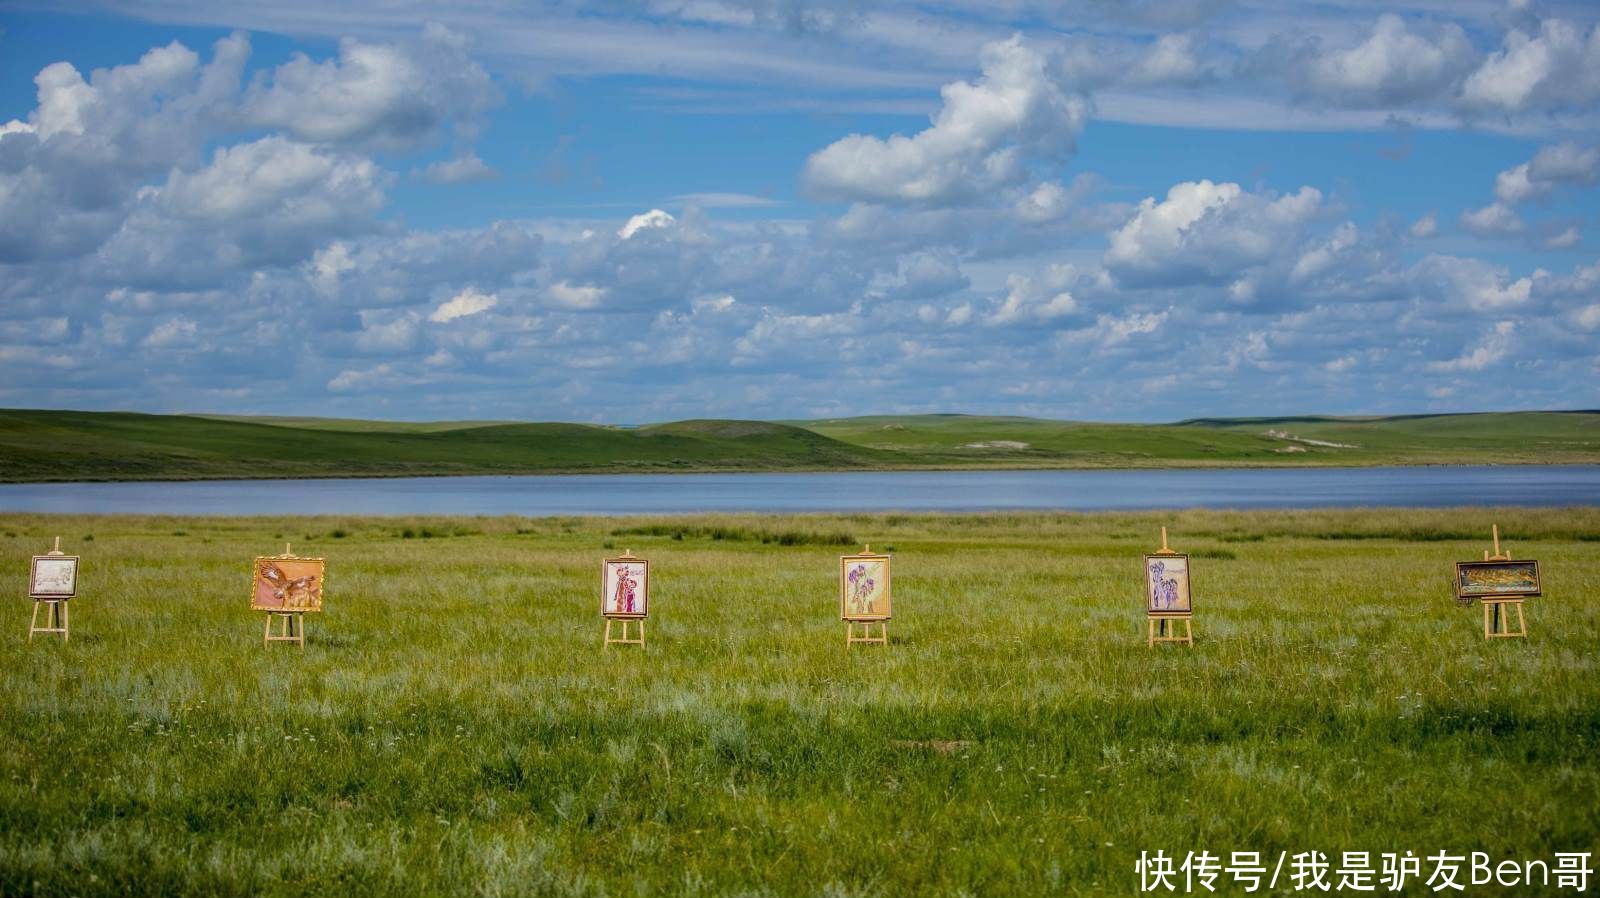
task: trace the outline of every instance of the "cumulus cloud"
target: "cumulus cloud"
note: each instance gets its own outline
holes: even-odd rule
[[[966,200],[1002,185],[1017,183],[1028,175],[1031,160],[1060,160],[1072,152],[1088,114],[1088,100],[1056,83],[1050,75],[1045,57],[1018,37],[985,45],[981,54],[982,77],[976,82],[954,82],[941,89],[943,104],[929,128],[909,137],[897,134],[886,139],[854,133],[814,153],[806,162],[803,178],[810,189],[822,198],[890,203],[941,204]]]
[[[492,294],[483,293],[472,287],[468,287],[443,303],[428,316],[429,322],[444,323],[480,314],[494,308],[498,302],[498,298]]]
[[[1511,236],[1520,234],[1527,228],[1520,216],[1512,209],[1500,202],[1496,202],[1480,208],[1464,211],[1459,219],[1463,228],[1476,236],[1490,238]]]
[[[1535,34],[1514,28],[1505,36],[1502,48],[1492,54],[1462,84],[1459,103],[1468,111],[1510,114],[1578,110],[1590,107],[1600,96],[1600,25],[1589,28],[1587,32],[1577,24],[1553,18],[1541,21]]]
[[[371,44],[351,39],[341,40],[338,60],[315,61],[302,54],[254,80],[241,104],[244,116],[258,126],[277,129],[297,139],[321,143],[369,145],[386,148],[406,148],[436,135],[444,127],[454,124],[471,128],[478,118],[498,97],[489,75],[467,53],[464,39],[440,26],[430,25],[414,45]]]
[[[668,227],[677,222],[673,215],[659,209],[652,209],[647,212],[632,216],[617,232],[618,239],[627,240],[643,230],[650,229],[659,229]]]
[[[1379,16],[1366,38],[1351,48],[1325,48],[1316,43],[1288,51],[1279,49],[1291,83],[1301,92],[1339,106],[1362,107],[1392,107],[1408,105],[1440,95],[1475,65],[1478,55],[1461,27],[1451,24],[1438,27],[1430,35],[1414,31],[1400,16],[1388,13]]]
[[[1481,371],[1505,358],[1514,346],[1516,330],[1515,321],[1500,321],[1493,326],[1476,344],[1464,350],[1462,354],[1454,358],[1429,364],[1429,370],[1442,373],[1473,372]]]
[[[1496,177],[1495,194],[1500,203],[1511,205],[1546,196],[1559,185],[1592,185],[1600,180],[1600,147],[1592,146],[1585,147],[1570,141],[1542,147],[1530,161],[1500,172]]]
[[[1244,269],[1275,259],[1297,243],[1305,225],[1321,211],[1322,192],[1308,186],[1288,196],[1243,191],[1239,184],[1203,181],[1174,184],[1161,202],[1151,197],[1142,201],[1133,216],[1111,234],[1103,262],[1121,283],[1131,286],[1155,286],[1185,283],[1220,283],[1240,275]]]
[[[428,165],[421,173],[424,179],[437,184],[454,184],[493,180],[497,175],[494,169],[488,165],[474,153],[469,152]]]

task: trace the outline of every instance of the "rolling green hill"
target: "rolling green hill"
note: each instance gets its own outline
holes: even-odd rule
[[[853,445],[917,456],[926,463],[1035,467],[1267,465],[1302,464],[1334,466],[1400,464],[1487,463],[1600,463],[1600,411],[1493,413],[1350,418],[1315,416],[1269,418],[1195,419],[1174,424],[1109,424],[1021,418],[955,415],[876,416],[793,423]]]
[[[1174,424],[1110,424],[959,415],[885,416],[787,422],[696,420],[629,428],[559,423],[452,422],[413,423],[314,418],[266,418],[27,410],[0,411],[0,482],[28,481],[403,476],[486,474],[907,469],[1439,464],[1600,463],[1600,412],[1539,412],[1358,418],[1314,417],[1191,420]]]

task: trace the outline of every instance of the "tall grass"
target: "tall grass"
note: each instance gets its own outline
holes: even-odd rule
[[[637,521],[573,518],[112,518],[7,516],[0,520],[0,587],[13,629],[0,648],[0,895],[644,895],[1131,895],[1138,851],[1484,851],[1509,859],[1548,858],[1553,851],[1600,851],[1600,700],[1598,508],[1560,510],[1234,512],[658,518]],[[1516,555],[1541,559],[1547,595],[1527,603],[1529,640],[1484,641],[1479,613],[1451,601],[1450,562],[1480,556],[1493,520]],[[261,616],[246,610],[250,558],[281,551],[283,541],[329,560],[327,611],[310,619],[308,648],[261,647]],[[896,549],[891,646],[845,648],[834,583],[839,545],[761,539],[782,532],[843,535]],[[1197,645],[1145,648],[1138,570],[1162,523],[1193,560]],[[653,601],[646,649],[601,649],[596,580],[609,541],[652,559]],[[25,560],[58,533],[84,559],[71,643],[26,643]]]

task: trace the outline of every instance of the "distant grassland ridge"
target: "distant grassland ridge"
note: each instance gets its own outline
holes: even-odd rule
[[[1600,464],[1600,411],[1525,412],[1344,418],[1314,416],[1242,419],[1202,418],[1171,424],[1113,424],[970,415],[879,416],[803,421],[692,420],[636,427],[483,421],[411,422],[26,410],[0,411],[0,482],[484,475],[496,474],[1144,467],[1333,466],[1464,464]]]

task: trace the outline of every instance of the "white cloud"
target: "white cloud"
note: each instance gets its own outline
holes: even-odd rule
[[[617,236],[624,241],[630,239],[642,230],[666,228],[674,224],[676,220],[671,214],[659,209],[652,209],[647,212],[632,216],[617,232]]]
[[[1600,147],[1584,147],[1572,142],[1564,142],[1542,148],[1530,161],[1500,172],[1495,181],[1495,193],[1501,203],[1510,205],[1545,196],[1559,184],[1591,185],[1600,180]]]
[[[1533,279],[1528,277],[1513,280],[1506,269],[1475,259],[1444,255],[1429,255],[1412,268],[1411,277],[1421,294],[1455,307],[1463,306],[1476,312],[1494,312],[1527,305],[1533,296]]]
[[[1299,62],[1296,78],[1302,90],[1337,105],[1365,107],[1401,106],[1433,97],[1451,85],[1477,61],[1477,54],[1461,27],[1452,24],[1440,27],[1432,38],[1412,31],[1400,16],[1389,13],[1381,14],[1364,41],[1348,49],[1313,52]]]
[[[1460,104],[1469,111],[1516,114],[1533,111],[1582,110],[1600,99],[1600,26],[1591,27],[1586,34],[1581,26],[1559,19],[1542,20],[1536,35],[1513,29],[1505,36],[1503,48],[1491,54],[1462,84]]]
[[[592,309],[598,307],[608,291],[602,288],[590,285],[576,285],[561,281],[546,287],[546,296],[554,305],[571,309]]]
[[[1411,236],[1418,239],[1426,239],[1435,236],[1438,230],[1438,222],[1436,213],[1430,212],[1417,220],[1409,227],[1408,231]]]
[[[1287,196],[1247,193],[1238,184],[1203,181],[1174,184],[1162,202],[1147,197],[1124,225],[1111,233],[1103,261],[1119,281],[1132,286],[1219,282],[1233,278],[1247,268],[1274,260],[1297,243],[1303,228],[1321,209],[1322,194],[1310,186]]]
[[[1502,321],[1495,324],[1476,345],[1466,350],[1458,357],[1444,361],[1430,363],[1429,370],[1444,373],[1481,371],[1505,358],[1513,348],[1516,326],[1513,321]]]
[[[986,318],[986,322],[993,325],[1005,325],[1028,321],[1048,322],[1083,311],[1068,288],[1076,278],[1076,271],[1071,265],[1055,265],[1038,278],[1015,274],[1007,275],[1007,292]]]
[[[1525,225],[1517,212],[1500,202],[1496,202],[1475,210],[1465,210],[1460,217],[1460,222],[1463,228],[1476,236],[1488,238],[1503,237],[1521,234],[1525,229]]]
[[[823,198],[877,202],[941,204],[965,199],[1026,178],[1030,159],[1059,160],[1072,152],[1088,114],[1088,102],[1051,80],[1044,57],[1015,36],[1008,41],[986,44],[981,53],[982,76],[977,83],[953,82],[941,89],[943,104],[929,128],[910,137],[897,134],[885,139],[855,133],[813,154],[805,163],[804,178],[810,189]]]
[[[468,126],[498,98],[488,74],[467,55],[460,37],[437,26],[429,26],[420,41],[406,47],[341,40],[338,59],[317,62],[302,54],[256,79],[243,99],[243,114],[256,125],[280,129],[297,139],[323,143],[358,143],[392,148],[410,146],[429,138],[450,122]]]
[[[186,318],[178,317],[164,321],[155,327],[142,341],[144,347],[164,349],[190,344],[195,340],[199,329],[195,321]]]
[[[764,208],[784,205],[781,201],[767,197],[738,193],[716,192],[703,192],[682,194],[671,197],[673,201],[706,209],[725,208]]]
[[[471,286],[463,290],[441,305],[428,316],[429,322],[444,323],[486,312],[497,305],[498,299],[495,295],[484,293]]]
[[[456,184],[492,180],[497,176],[497,172],[475,154],[468,152],[448,159],[432,163],[422,170],[421,174],[424,179],[437,184]]]
[[[1570,314],[1569,319],[1575,326],[1584,331],[1591,331],[1600,330],[1600,303],[1594,303],[1575,310]]]

